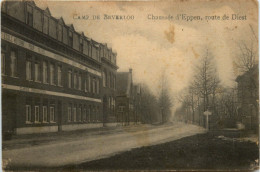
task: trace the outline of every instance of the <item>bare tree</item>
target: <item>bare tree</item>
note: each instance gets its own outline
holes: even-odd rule
[[[159,106],[161,111],[162,119],[162,123],[169,121],[169,118],[171,114],[171,108],[173,105],[172,100],[170,96],[168,84],[167,78],[164,71],[162,74],[161,79],[161,84],[160,82],[161,88],[161,90],[159,94],[158,101]]]
[[[235,126],[235,122],[238,120],[237,111],[237,103],[236,105],[237,94],[236,89],[232,88],[223,88],[222,92],[219,92],[219,93],[216,99],[217,108],[219,119],[220,127],[226,125],[226,127],[233,127]]]
[[[142,84],[142,90],[140,106],[141,107],[140,110],[142,115],[141,118],[142,123],[149,123],[158,122],[159,119],[158,116],[159,113],[157,100],[155,95],[153,95],[148,86],[144,84]]]
[[[215,65],[213,56],[210,53],[208,49],[207,48],[205,54],[201,60],[201,62],[196,68],[194,79],[194,83],[195,89],[202,99],[203,97],[203,105],[204,105],[203,109],[205,112],[210,105],[210,94],[211,95],[213,95],[213,103],[215,102],[214,101],[216,90],[219,84],[219,80],[217,74],[216,66]],[[211,104],[211,105],[215,106],[213,105],[215,104]]]
[[[235,62],[236,67],[240,70],[239,71],[243,72],[243,73],[248,71],[252,69],[254,66],[258,64],[257,48],[253,41],[252,40],[250,44],[247,44],[243,41],[241,41],[238,45],[240,51],[238,57],[237,55],[237,60]]]
[[[197,102],[196,97],[197,92],[196,91],[192,83],[191,86],[189,88],[185,89],[179,94],[177,98],[179,102],[180,102],[184,105],[182,107],[186,110],[186,114],[184,118],[186,121],[190,119],[189,115],[190,116],[191,115],[191,119],[192,123],[194,123],[195,119],[195,107]],[[190,108],[191,109],[191,113],[190,115]]]

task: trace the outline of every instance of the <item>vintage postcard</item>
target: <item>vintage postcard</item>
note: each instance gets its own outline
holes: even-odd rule
[[[254,0],[210,0],[112,1],[105,1],[11,0],[3,0],[1,4],[1,72],[2,162],[2,171],[9,171],[155,171],[257,171],[259,167],[259,64],[258,2]]]

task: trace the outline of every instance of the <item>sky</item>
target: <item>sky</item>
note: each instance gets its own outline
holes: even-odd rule
[[[128,1],[122,2],[118,1],[110,2],[93,2],[79,1],[75,2],[67,1],[36,1],[37,6],[44,9],[48,6],[52,15],[57,18],[63,17],[66,24],[73,24],[76,31],[83,32],[87,36],[99,42],[108,44],[117,54],[117,64],[119,67],[119,71],[128,71],[129,67],[133,69],[133,76],[134,82],[142,82],[147,84],[151,89],[153,93],[158,94],[160,86],[160,78],[163,70],[166,74],[171,94],[173,96],[188,86],[194,73],[194,67],[200,60],[207,49],[212,53],[215,58],[219,77],[223,86],[227,87],[231,87],[235,85],[234,81],[238,73],[234,70],[233,65],[234,60],[239,54],[238,44],[242,41],[248,43],[252,42],[256,43],[256,35],[258,38],[258,10],[256,1],[234,0],[217,1],[211,0],[205,1],[177,0],[175,1],[144,1],[140,2],[134,1]],[[197,21],[175,20],[148,20],[148,14],[156,16],[163,16],[183,14],[187,16],[201,16],[202,20]],[[226,15],[231,17],[233,13],[242,16],[246,16],[246,20],[205,20],[205,16],[221,16]],[[109,15],[134,15],[134,20],[104,20],[104,14]],[[98,15],[102,18],[99,20],[79,20],[74,17],[83,15],[89,16]]]

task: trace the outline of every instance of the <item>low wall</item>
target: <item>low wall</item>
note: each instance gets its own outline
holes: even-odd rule
[[[28,127],[18,128],[16,129],[16,133],[17,135],[26,134],[42,133],[57,132],[58,132],[58,126],[43,126],[41,127]]]
[[[54,132],[58,132],[58,126],[43,126],[41,127],[29,127],[17,128],[16,130],[16,134],[18,135],[27,134],[44,133]],[[68,131],[79,130],[90,129],[97,128],[101,128],[103,127],[103,123],[90,123],[86,124],[72,124],[62,125],[61,128],[62,131]],[[123,123],[107,123],[106,122],[105,127],[112,127],[125,126],[121,124]],[[136,125],[136,123],[130,122],[130,125]],[[141,124],[139,121],[138,125]]]
[[[103,127],[103,123],[90,123],[88,124],[74,124],[62,125],[61,127],[62,131],[66,131],[79,130],[86,129],[99,128]]]
[[[115,127],[120,125],[117,123],[106,123],[105,126],[108,127]]]

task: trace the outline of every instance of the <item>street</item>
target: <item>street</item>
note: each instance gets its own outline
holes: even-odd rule
[[[208,171],[249,171],[255,171],[259,168],[258,161],[259,153],[258,155],[257,135],[254,141],[246,139],[228,137],[209,132],[209,133],[198,134],[173,141],[157,145],[138,148],[107,158],[79,164],[80,165],[72,165],[58,168],[57,170],[67,171],[76,170],[102,170],[120,170],[118,171],[127,170],[168,170],[201,171],[199,170]]]
[[[95,134],[84,137],[78,138],[74,140],[72,135],[70,140],[56,140],[55,142],[26,147],[22,147],[15,149],[11,149],[3,150],[3,161],[4,165],[11,169],[22,169],[54,167],[57,167],[82,163],[107,157],[139,147],[155,145],[179,139],[185,137],[205,132],[205,129],[194,125],[179,123],[173,123],[175,124],[160,126],[155,126],[146,128],[142,125],[133,129],[128,127],[119,131],[106,133],[105,135],[101,134]]]

